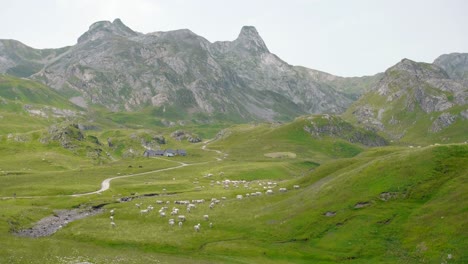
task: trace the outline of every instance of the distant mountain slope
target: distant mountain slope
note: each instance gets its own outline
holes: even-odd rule
[[[70,102],[64,97],[57,92],[37,82],[11,76],[0,74],[0,135],[22,132],[28,132],[32,130],[42,129],[51,124],[65,120],[78,118],[84,115],[83,110]]]
[[[369,81],[368,78],[362,81],[364,88],[361,89],[361,80],[355,77],[348,88],[347,79],[301,67],[291,66],[270,52],[254,27],[243,27],[237,39],[230,41],[220,41],[212,43],[186,29],[145,34],[134,32],[118,19],[112,22],[106,21],[96,22],[79,38],[77,45],[57,50],[36,50],[15,42],[19,48],[0,48],[0,72],[9,72],[18,76],[28,76],[34,72],[33,78],[59,91],[80,105],[101,105],[113,111],[133,111],[148,107],[158,108],[160,115],[184,117],[213,117],[237,121],[256,120],[287,120],[302,114],[317,113],[341,113],[358,97]]]
[[[446,54],[442,55],[435,60],[434,64],[440,67],[446,71],[450,78],[455,79],[461,79],[468,80],[468,53],[452,53],[450,54]]]
[[[384,75],[371,91],[364,95],[348,109],[344,115],[345,119],[363,126],[368,129],[384,133],[394,140],[417,142],[444,141],[449,142],[465,141],[468,133],[468,87],[463,79],[453,78],[442,68],[434,64],[420,63],[405,59],[386,71]],[[459,76],[457,69],[450,73],[455,76]],[[449,60],[445,60],[446,65],[449,65]],[[443,60],[435,60],[440,62]]]
[[[42,69],[43,66],[49,61],[67,50],[70,47],[66,47],[58,49],[35,49],[25,45],[18,41],[14,40],[4,40],[0,39],[0,73],[5,73],[20,77],[28,77]]]

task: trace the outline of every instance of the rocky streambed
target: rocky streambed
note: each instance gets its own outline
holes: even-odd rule
[[[98,214],[103,212],[103,208],[90,208],[86,209],[82,209],[60,210],[54,211],[54,215],[46,217],[37,222],[32,228],[25,229],[15,232],[16,235],[23,237],[40,237],[49,236],[53,234],[69,223],[74,221]]]

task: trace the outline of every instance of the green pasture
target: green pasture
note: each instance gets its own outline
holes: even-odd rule
[[[172,139],[169,128],[137,128],[113,126],[105,129],[85,131],[87,136],[94,136],[102,145],[87,139],[76,143],[77,149],[65,149],[56,142],[46,144],[39,142],[41,130],[19,133],[30,137],[21,143],[2,136],[0,149],[0,263],[284,263],[466,263],[468,259],[467,249],[467,215],[468,144],[454,144],[414,147],[393,146],[370,148],[333,137],[314,138],[303,129],[305,121],[301,119],[288,124],[253,124],[230,126],[203,150],[203,143],[192,144]],[[14,231],[31,227],[40,219],[54,214],[54,210],[90,207],[102,206],[104,213],[71,222],[49,237],[31,238],[15,236]],[[190,155],[170,158],[144,158],[141,139],[150,140],[153,135],[163,135],[168,141],[164,148],[185,148]],[[182,227],[169,225],[170,210],[176,206],[187,218]],[[75,197],[70,195],[97,191],[105,178],[127,176],[112,180],[110,189],[102,193]],[[95,159],[84,154],[85,147],[101,148],[112,156]],[[190,212],[173,201],[205,199]],[[193,127],[197,134],[214,136],[214,130],[223,126]],[[270,158],[265,153],[288,152],[296,154]],[[237,185],[224,186],[223,180],[246,181]],[[158,211],[163,206],[168,206],[167,217],[161,217]],[[109,216],[113,208],[116,227],[111,228]],[[155,209],[147,214],[139,213],[150,204]],[[268,182],[274,184],[273,194],[266,194]],[[208,208],[213,197],[219,200],[213,209]],[[200,222],[201,231],[196,233],[193,227]],[[130,148],[135,156],[123,156]],[[114,146],[107,146],[107,138],[111,138]],[[117,201],[129,197],[133,200],[126,202]],[[287,188],[287,192],[280,192],[278,188]],[[204,214],[209,215],[209,221],[204,220]],[[259,191],[261,196],[250,196]]]

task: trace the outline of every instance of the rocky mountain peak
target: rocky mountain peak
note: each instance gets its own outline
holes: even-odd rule
[[[113,22],[107,21],[99,21],[92,24],[89,28],[90,29],[78,38],[78,43],[95,40],[97,39],[115,36],[126,37],[126,38],[139,35],[137,33],[125,25],[121,20],[117,18]]]
[[[269,51],[266,45],[261,37],[255,27],[251,26],[243,26],[240,33],[238,37],[234,42],[235,43],[239,46],[247,50],[248,50],[260,53],[265,53],[269,52]]]
[[[457,79],[464,79],[468,80],[468,53],[453,53],[449,54],[445,54],[438,57],[434,62],[434,64],[440,67],[446,71],[450,78]]]
[[[386,71],[387,74],[391,74],[395,72],[405,73],[411,76],[416,76],[420,78],[449,78],[446,72],[441,68],[433,64],[418,62],[416,62],[406,58],[404,58],[398,63]]]

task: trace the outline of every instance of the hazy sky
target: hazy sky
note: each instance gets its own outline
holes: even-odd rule
[[[124,0],[0,0],[0,39],[15,39],[35,48],[55,48],[75,44],[78,37],[87,30],[90,24],[97,21],[119,18],[132,29],[143,33],[187,28],[211,41],[235,39],[243,25],[251,25],[255,26],[271,51],[290,64],[304,66],[342,76],[357,76],[374,74],[382,71],[406,57],[417,61],[431,62],[439,55],[452,52],[468,52],[468,0],[282,0]]]

